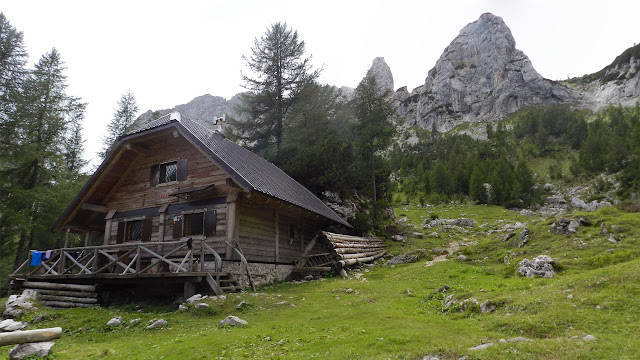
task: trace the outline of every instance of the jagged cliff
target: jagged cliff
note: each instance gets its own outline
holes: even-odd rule
[[[511,32],[502,19],[489,13],[485,13],[476,21],[465,26],[445,50],[434,67],[430,70],[423,86],[417,88],[410,93],[404,88],[399,89],[394,95],[397,102],[399,115],[405,116],[407,125],[416,125],[430,129],[434,126],[440,131],[446,131],[461,123],[488,120],[499,120],[509,113],[530,105],[545,105],[557,103],[578,103],[582,101],[582,95],[568,87],[544,78],[534,69],[528,57],[521,51],[517,49]]]

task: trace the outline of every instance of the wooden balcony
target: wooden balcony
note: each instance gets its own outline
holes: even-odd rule
[[[154,278],[193,281],[199,282],[205,280],[216,295],[225,289],[220,287],[222,277],[228,277],[230,273],[223,271],[223,258],[204,240],[187,240],[163,242],[142,242],[95,246],[64,248],[52,250],[49,259],[43,259],[38,265],[32,266],[32,253],[30,252],[28,259],[8,277],[14,280],[47,281],[53,282],[72,281],[84,283],[99,283],[103,281],[147,279]],[[250,285],[254,288],[252,279],[245,259],[241,251],[233,247],[235,254]],[[239,286],[244,290],[243,280]]]

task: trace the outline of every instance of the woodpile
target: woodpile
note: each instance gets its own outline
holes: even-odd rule
[[[71,308],[82,307],[82,308],[99,306],[99,304],[95,286],[91,285],[69,284],[45,282],[25,281],[21,284],[23,289],[31,289],[37,292],[41,304],[53,308]]]
[[[329,246],[336,259],[336,263],[341,269],[349,266],[371,262],[385,255],[386,253],[386,245],[382,240],[374,238],[366,238],[327,232],[321,232],[328,241]]]

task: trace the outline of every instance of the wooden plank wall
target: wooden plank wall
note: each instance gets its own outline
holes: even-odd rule
[[[115,209],[119,212],[157,207],[167,202],[174,204],[188,203],[188,200],[172,197],[170,199],[158,200],[158,191],[167,190],[171,191],[190,188],[203,185],[214,184],[212,196],[217,197],[224,197],[227,193],[226,181],[227,175],[209,159],[182,137],[175,138],[170,135],[164,136],[149,143],[142,156],[138,156],[116,190],[115,188],[106,203],[107,209]],[[154,186],[150,186],[150,166],[179,159],[187,159],[187,180]],[[223,242],[226,236],[226,204],[207,205],[208,210],[214,209],[217,213],[216,236],[206,238],[216,251],[224,252]],[[161,214],[155,213],[146,217],[152,217],[152,233],[151,242],[160,241],[159,226]],[[173,215],[165,215],[164,240],[168,241],[173,240]],[[110,244],[116,244],[118,222],[127,219],[114,219],[110,231]]]
[[[275,228],[276,210],[275,206],[266,204],[258,204],[246,201],[241,201],[238,208],[239,222],[239,242],[243,252],[248,261],[290,264],[298,260],[300,255],[304,248],[319,229],[317,222],[307,217],[303,211],[295,208],[278,208],[278,215],[279,221],[278,228],[279,232],[278,261],[276,261],[276,248],[275,244],[276,234]],[[290,238],[290,223],[298,227],[298,233],[295,239]],[[322,245],[317,245],[318,249],[322,249]]]

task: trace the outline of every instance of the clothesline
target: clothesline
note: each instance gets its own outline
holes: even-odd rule
[[[33,266],[37,266],[41,264],[43,260],[47,260],[51,258],[52,254],[52,250],[41,251],[33,250],[31,252],[31,261],[30,265]]]

